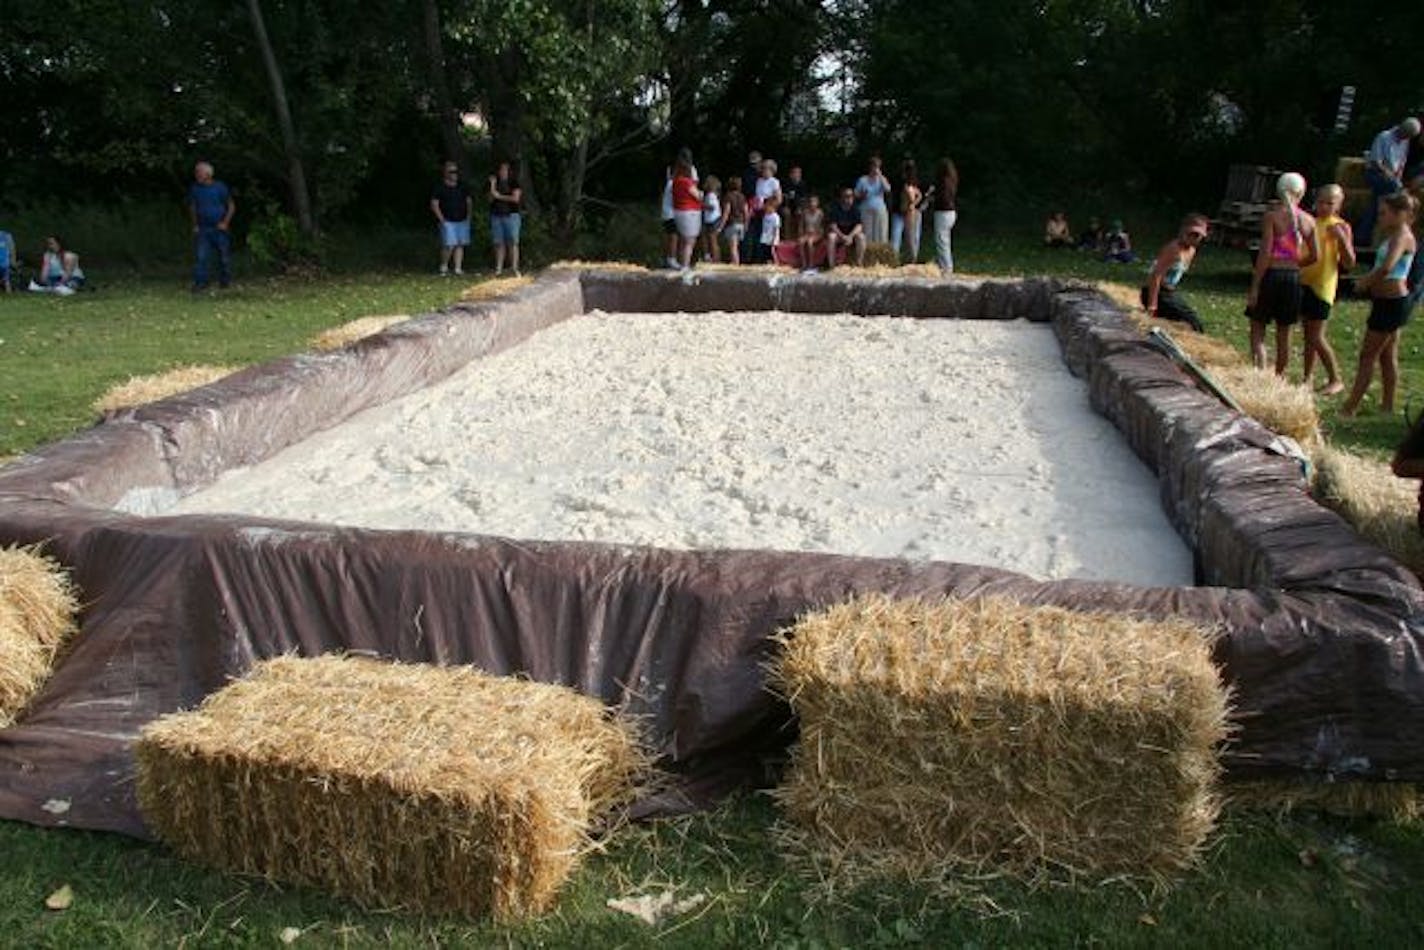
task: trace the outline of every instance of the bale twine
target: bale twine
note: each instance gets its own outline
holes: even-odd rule
[[[379,333],[393,325],[410,319],[409,314],[392,314],[390,315],[365,316],[322,331],[310,340],[310,344],[315,350],[328,351],[339,349],[359,340]]]
[[[188,365],[161,373],[131,377],[126,381],[114,385],[92,404],[95,411],[106,417],[121,411],[150,403],[212,383],[237,371],[234,366]]]
[[[79,605],[75,589],[65,571],[56,561],[39,553],[38,547],[0,547],[0,729],[12,725],[50,675],[58,651],[75,630]]]
[[[1417,481],[1396,477],[1386,463],[1366,458],[1322,444],[1313,452],[1314,474],[1312,493],[1319,502],[1335,511],[1368,540],[1376,544],[1420,577],[1424,577],[1424,542],[1417,524]]]
[[[600,703],[564,687],[491,676],[469,667],[449,668],[330,656],[317,659],[277,658],[257,665],[249,676],[212,695],[196,710],[167,716],[146,727],[136,747],[139,803],[156,835],[188,858],[222,868],[322,887],[367,905],[510,918],[545,910],[587,846],[591,825],[630,797],[647,763],[627,725],[612,718]]]
[[[532,283],[532,278],[528,276],[494,278],[470,285],[461,292],[460,299],[464,301],[476,301],[492,299],[504,296]]]
[[[823,883],[889,876],[932,882],[966,871],[1038,878],[1046,874],[1163,874],[1192,864],[1217,818],[1217,748],[1226,736],[1227,697],[1210,660],[1208,635],[1181,620],[1151,621],[994,601],[899,602],[873,595],[804,618],[788,631],[771,679],[800,719],[800,735],[785,782],[774,792],[791,824],[783,840],[794,862],[810,865]]]

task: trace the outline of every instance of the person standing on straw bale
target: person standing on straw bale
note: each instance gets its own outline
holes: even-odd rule
[[[207,289],[210,262],[215,257],[217,261],[219,288],[228,288],[231,280],[231,254],[230,225],[235,212],[235,203],[227,184],[215,179],[213,166],[204,160],[194,166],[194,182],[190,187],[187,199],[195,242],[195,266],[192,288],[195,293]]]
[[[749,226],[750,261],[756,264],[760,259],[760,238],[763,230],[765,206],[768,201],[774,198],[779,205],[782,198],[781,184],[776,175],[778,167],[774,159],[766,158],[762,162],[752,193],[748,196],[749,208],[751,215]]]
[[[887,243],[889,238],[889,227],[887,197],[891,189],[891,184],[882,171],[882,163],[879,156],[873,156],[868,160],[867,171],[855,183],[854,193],[859,206],[863,229],[868,243]]]
[[[902,165],[900,186],[895,190],[895,212],[892,218],[891,243],[898,259],[902,244],[907,246],[910,263],[918,263],[922,217],[921,208],[924,194],[920,187],[916,165],[913,159],[906,158]]]
[[[1263,216],[1260,244],[1247,300],[1246,313],[1250,320],[1250,346],[1253,364],[1259,370],[1267,366],[1265,340],[1267,327],[1275,324],[1275,375],[1284,377],[1289,364],[1291,328],[1300,319],[1301,299],[1301,267],[1314,263],[1316,256],[1315,221],[1310,215],[1298,208],[1306,189],[1305,179],[1297,173],[1289,172],[1279,176],[1276,189],[1281,201]]]
[[[782,221],[779,212],[781,200],[778,196],[772,196],[766,200],[763,206],[761,229],[755,264],[775,263],[775,250],[780,240]]]
[[[747,201],[739,178],[733,177],[728,183],[724,202],[723,217],[718,230],[724,235],[728,245],[729,262],[734,265],[740,264],[742,245],[747,232],[749,215]]]
[[[952,232],[957,220],[957,194],[959,186],[959,178],[955,164],[950,158],[944,157],[939,164],[933,189],[933,220],[936,249],[936,261],[943,276],[950,276],[954,270],[952,247]]]
[[[1339,273],[1351,270],[1356,263],[1351,226],[1340,214],[1345,194],[1340,185],[1332,183],[1318,189],[1314,205],[1316,260],[1301,269],[1301,314],[1304,328],[1303,383],[1311,384],[1317,357],[1325,370],[1327,378],[1320,392],[1327,397],[1343,391],[1337,359],[1324,331],[1337,295]]]
[[[1373,233],[1381,199],[1404,188],[1404,179],[1411,141],[1421,135],[1421,124],[1418,118],[1407,117],[1395,126],[1376,135],[1367,154],[1365,178],[1372,195],[1359,224],[1359,238],[1367,245],[1373,242]]]
[[[720,248],[719,241],[724,219],[721,197],[721,181],[716,175],[708,175],[702,184],[702,208],[703,260],[717,264],[720,260]]]
[[[499,162],[496,172],[489,180],[490,221],[491,239],[495,256],[495,277],[502,275],[506,261],[516,278],[520,273],[519,247],[522,219],[521,211],[522,191],[513,176],[509,162]],[[456,274],[460,273],[457,259]]]
[[[677,235],[676,256],[677,269],[691,268],[693,251],[701,234],[703,204],[703,193],[697,186],[689,156],[680,156],[674,168],[671,184],[675,226]]]
[[[830,210],[830,225],[826,232],[827,254],[827,271],[835,267],[838,247],[844,246],[848,250],[847,262],[859,267],[864,265],[866,242],[863,224],[856,209],[854,192],[849,188],[842,188],[838,202]]]
[[[1411,229],[1418,210],[1418,201],[1406,192],[1399,192],[1382,199],[1380,206],[1374,268],[1356,283],[1356,292],[1369,294],[1372,300],[1366,335],[1362,343],[1357,373],[1351,392],[1340,412],[1343,417],[1354,416],[1372,382],[1374,366],[1378,363],[1381,375],[1382,391],[1380,406],[1385,413],[1393,413],[1398,379],[1398,336],[1410,315],[1410,300],[1407,279],[1417,253],[1417,241]]]
[[[466,186],[460,179],[458,165],[453,161],[446,161],[442,169],[442,178],[432,189],[428,205],[438,223],[441,245],[441,254],[438,274],[442,277],[449,276],[452,270],[455,275],[462,275],[464,248],[470,244],[470,220],[473,204],[472,199]]]
[[[1163,246],[1156,258],[1145,285],[1141,288],[1140,299],[1149,316],[1188,324],[1195,332],[1204,333],[1204,327],[1196,311],[1177,292],[1179,282],[1190,267],[1200,246],[1206,240],[1208,232],[1208,218],[1201,213],[1191,213],[1184,218],[1177,237]]]
[[[802,167],[794,164],[789,170],[787,180],[782,183],[782,197],[780,211],[783,221],[783,236],[789,240],[795,240],[799,236],[800,218],[806,206],[806,199],[809,194],[809,188],[804,180]]]

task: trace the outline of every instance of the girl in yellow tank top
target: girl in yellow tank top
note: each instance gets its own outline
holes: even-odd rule
[[[1325,321],[1329,318],[1337,293],[1339,273],[1353,268],[1356,263],[1350,226],[1339,214],[1344,198],[1343,189],[1337,184],[1323,185],[1317,192],[1314,204],[1316,259],[1301,269],[1301,314],[1304,328],[1303,383],[1311,384],[1317,357],[1325,370],[1328,378],[1320,390],[1325,395],[1335,395],[1343,390],[1337,359],[1325,332]]]

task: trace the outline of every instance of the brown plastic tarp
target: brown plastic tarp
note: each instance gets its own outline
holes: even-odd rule
[[[73,571],[86,599],[81,633],[21,722],[0,733],[0,817],[147,835],[134,799],[131,743],[145,722],[196,703],[262,657],[357,650],[408,661],[463,663],[570,685],[643,717],[648,737],[680,782],[644,806],[648,813],[689,807],[760,774],[792,735],[786,709],[763,688],[771,634],[806,610],[872,590],[898,595],[1004,596],[1023,602],[1189,616],[1222,630],[1215,654],[1234,691],[1238,732],[1225,760],[1235,774],[1424,780],[1424,692],[1423,595],[1414,577],[1309,498],[1300,466],[1279,438],[1200,392],[1097,292],[1047,281],[846,280],[723,273],[707,278],[565,271],[502,300],[426,315],[334,353],[300,355],[253,368],[200,390],[125,414],[0,469],[0,543],[43,541]],[[1164,508],[1197,555],[1203,588],[1150,588],[1072,581],[1043,582],[988,567],[764,551],[681,552],[604,544],[529,542],[473,535],[372,531],[239,517],[135,517],[114,510],[122,499],[196,490],[227,469],[253,463],[361,410],[419,389],[544,327],[592,309],[674,312],[768,309],[1051,321],[1071,370],[1086,379],[1092,400],[1159,475]]]

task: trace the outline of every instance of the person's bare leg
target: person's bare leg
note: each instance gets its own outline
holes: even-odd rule
[[[855,242],[855,266],[860,267],[864,267],[865,256],[866,252],[866,241],[864,237],[860,237]]]
[[[826,270],[830,271],[834,269],[837,246],[837,234],[832,233],[827,236],[827,251]]]
[[[453,248],[452,259],[453,269],[456,274],[463,274],[463,266],[464,245],[458,245]]]
[[[1290,349],[1292,326],[1288,324],[1278,324],[1275,328],[1275,359],[1274,370],[1276,375],[1285,379],[1290,360]]]
[[[508,245],[508,254],[511,270],[518,276],[520,268],[519,253],[519,243],[513,242]]]
[[[1250,321],[1249,344],[1253,366],[1257,369],[1264,369],[1266,365],[1265,334],[1266,324],[1254,319]]]
[[[1349,417],[1355,414],[1372,381],[1374,365],[1379,358],[1385,343],[1386,334],[1371,330],[1367,332],[1361,347],[1356,377],[1349,395],[1341,409],[1340,416]]]
[[[505,246],[502,242],[494,245],[495,263],[495,277],[501,276],[504,266],[505,260]]]
[[[734,266],[740,265],[740,239],[729,240],[729,262]]]
[[[453,247],[446,246],[442,246],[441,255],[440,272],[443,274],[448,272],[450,265],[453,249]]]
[[[1325,321],[1311,321],[1306,324],[1307,337],[1314,333],[1313,346],[1307,350],[1307,359],[1312,359],[1317,356],[1327,375],[1326,383],[1320,392],[1325,395],[1334,395],[1342,391],[1344,387],[1341,381],[1338,360],[1328,340]]]
[[[1302,369],[1302,383],[1308,386],[1313,384],[1313,375],[1318,347],[1317,342],[1320,336],[1320,321],[1305,320],[1303,324]]]
[[[1398,331],[1393,331],[1388,334],[1380,356],[1380,363],[1382,390],[1381,409],[1386,413],[1393,413],[1399,372],[1398,359]]]

